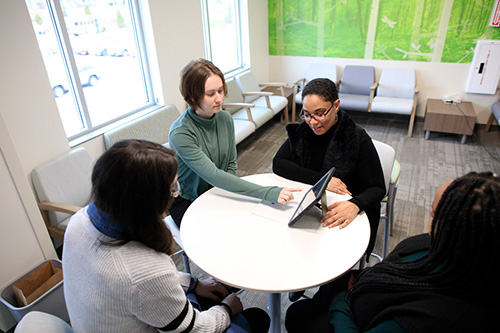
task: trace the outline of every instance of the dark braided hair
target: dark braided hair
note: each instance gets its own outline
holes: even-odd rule
[[[465,299],[485,300],[500,297],[500,286],[498,282],[500,267],[496,261],[500,254],[500,178],[490,173],[478,173],[472,172],[453,181],[443,194],[436,208],[431,229],[431,247],[428,254],[419,260],[408,262],[383,262],[361,273],[350,294],[352,300],[364,292],[379,291],[431,291]]]

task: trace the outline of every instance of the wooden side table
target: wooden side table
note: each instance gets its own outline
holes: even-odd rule
[[[457,134],[462,134],[461,145],[466,142],[467,135],[473,134],[473,132],[476,120],[476,115],[473,106],[471,102],[463,101],[458,104],[447,104],[438,99],[428,99],[427,104],[424,126],[425,136],[425,140],[429,140],[430,131]]]

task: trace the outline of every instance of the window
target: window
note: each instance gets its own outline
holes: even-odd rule
[[[207,59],[212,61],[226,76],[238,71],[240,71],[248,67],[248,31],[246,19],[242,14],[241,6],[243,5],[243,1],[237,0],[202,0],[205,37],[206,53]]]
[[[139,19],[138,0],[110,0],[106,1],[86,0],[25,0],[29,11],[54,95],[67,137],[71,140],[121,119],[155,104],[144,45],[144,40]]]

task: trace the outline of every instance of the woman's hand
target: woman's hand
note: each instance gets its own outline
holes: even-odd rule
[[[204,280],[199,280],[198,284],[194,292],[201,297],[208,298],[217,302],[220,302],[227,297],[228,293],[227,289],[221,284],[213,279],[206,279]]]
[[[239,298],[236,294],[230,294],[221,302],[226,304],[231,308],[233,316],[239,313],[243,310],[243,306],[240,299]]]
[[[341,229],[347,227],[356,217],[360,210],[357,205],[349,201],[340,201],[328,206],[328,212],[321,220],[323,227],[327,227],[332,228],[337,226]]]
[[[303,190],[300,188],[288,187],[284,187],[279,194],[278,203],[285,204],[289,202],[294,199],[293,194],[293,192],[298,192]]]
[[[332,177],[327,187],[327,190],[335,193],[343,195],[347,194],[352,195],[345,184],[341,179],[334,177]]]

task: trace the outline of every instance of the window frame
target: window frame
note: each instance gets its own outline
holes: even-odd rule
[[[249,53],[248,38],[249,40],[248,18],[245,18],[242,8],[246,5],[246,1],[238,0],[232,0],[235,6],[236,17],[237,21],[236,23],[237,29],[237,48],[238,66],[226,72],[223,72],[226,78],[229,78],[250,69]],[[208,0],[201,0],[202,10],[202,15],[204,35],[205,45],[205,51],[206,59],[213,62],[210,29],[210,18],[208,8]],[[248,16],[248,11],[245,12],[246,16]],[[217,66],[217,62],[213,64]]]
[[[126,0],[127,6],[130,12],[133,33],[137,48],[137,55],[140,68],[141,74],[145,82],[145,92],[148,102],[136,109],[116,117],[101,124],[97,125],[93,125],[90,116],[78,70],[75,57],[63,12],[62,5],[59,0],[44,0],[48,10],[65,70],[69,80],[69,91],[75,103],[76,110],[83,125],[84,129],[73,135],[67,136],[70,146],[74,146],[91,139],[113,128],[131,120],[139,117],[160,107],[159,99],[155,92],[153,78],[146,48],[145,32],[146,28],[143,26],[142,13],[143,9],[138,0]],[[58,112],[62,111],[58,107]]]

